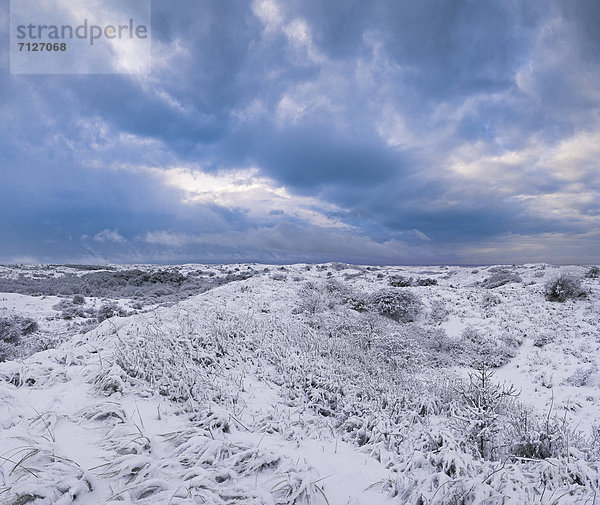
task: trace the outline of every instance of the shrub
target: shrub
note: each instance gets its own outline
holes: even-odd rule
[[[492,294],[487,293],[483,295],[482,302],[484,308],[487,308],[500,304],[501,302],[500,298]]]
[[[419,278],[415,279],[411,278],[407,278],[403,276],[397,275],[392,275],[388,280],[389,285],[393,287],[399,287],[422,286],[430,286],[437,285],[437,280],[432,278]]]
[[[0,362],[12,359],[18,355],[17,350],[22,336],[32,333],[38,330],[38,323],[32,319],[16,316],[8,318],[0,318]]]
[[[17,317],[18,324],[19,324],[22,335],[27,335],[36,332],[39,328],[38,323],[34,320],[30,318],[25,318]]]
[[[396,331],[398,332],[387,331],[373,335],[369,338],[365,338],[365,335],[361,335],[363,341],[366,347],[371,349],[378,362],[386,363],[387,365],[402,369],[414,369],[415,366],[421,366],[427,358],[421,345],[422,341],[417,338],[421,336],[420,334],[415,338],[416,333],[423,333],[420,328],[409,323],[409,331]]]
[[[326,300],[323,294],[315,287],[309,285],[299,290],[299,300],[294,312],[299,313],[304,313],[315,314],[323,311],[327,308]]]
[[[6,361],[13,359],[16,355],[16,346],[7,342],[0,340],[0,363]]]
[[[594,365],[587,368],[580,367],[573,372],[565,381],[565,383],[574,386],[579,387],[588,385],[590,381],[592,375],[597,372],[598,368]]]
[[[564,417],[551,416],[551,411],[543,418],[537,416],[523,405],[516,404],[510,420],[507,424],[505,436],[508,443],[507,448],[510,455],[522,458],[536,459],[541,460],[551,458],[565,457],[569,451],[569,444],[575,440],[575,433],[569,430]]]
[[[419,278],[414,281],[414,285],[419,286],[433,286],[438,284],[437,280],[432,278]]]
[[[412,279],[407,278],[403,276],[398,275],[394,275],[389,278],[388,282],[390,286],[395,287],[408,287],[412,285]]]
[[[335,279],[331,278],[327,278],[324,282],[318,283],[307,281],[299,291],[299,300],[297,305],[294,310],[295,313],[307,312],[312,314],[334,308],[338,305],[343,303],[351,306],[354,310],[361,311],[366,310],[364,298],[361,293],[356,293],[347,286]]]
[[[520,394],[513,385],[499,384],[494,381],[494,372],[482,364],[474,372],[469,374],[469,383],[459,383],[456,389],[463,401],[463,411],[459,419],[466,423],[468,436],[474,442],[480,456],[487,459],[494,459],[499,448],[498,437],[502,429],[501,417],[506,415],[508,404]]]
[[[75,294],[72,299],[72,303],[76,305],[81,305],[85,304],[85,299],[82,295],[78,294]]]
[[[69,320],[73,319],[77,317],[86,317],[86,313],[83,307],[72,300],[63,299],[57,304],[52,307],[56,310],[62,311],[60,317],[63,319]]]
[[[14,343],[18,341],[21,335],[20,330],[18,326],[12,318],[0,318],[0,341],[8,343]]]
[[[545,295],[547,300],[554,301],[563,302],[570,298],[575,298],[585,295],[581,287],[581,279],[573,274],[566,273],[562,273],[556,277],[551,279],[545,286]]]
[[[347,264],[339,262],[335,262],[330,264],[331,268],[336,271],[339,271],[351,268],[351,266]]]
[[[325,280],[322,287],[323,291],[331,295],[339,295],[345,292],[347,289],[341,282],[336,279],[330,278]]]
[[[448,319],[449,314],[448,310],[445,305],[441,300],[434,300],[431,304],[431,308],[430,315],[432,323],[440,324]]]
[[[344,297],[343,302],[350,307],[349,308],[358,312],[364,312],[368,310],[368,301],[366,296],[359,292],[354,292]]]
[[[543,347],[548,344],[554,342],[554,341],[556,337],[554,334],[548,333],[536,333],[533,339],[533,345],[537,347]]]
[[[507,270],[502,270],[495,272],[489,277],[482,282],[482,286],[489,289],[493,289],[504,285],[510,283],[521,283],[522,281],[521,277],[514,273]]]
[[[369,305],[375,309],[380,314],[402,323],[413,322],[421,311],[422,303],[416,295],[410,291],[399,289],[383,289],[372,294],[369,298]]]
[[[99,308],[96,316],[99,323],[105,320],[115,316],[119,316],[123,317],[128,315],[126,311],[118,306],[116,303],[112,302],[110,303],[104,304]]]
[[[21,336],[27,335],[38,330],[38,323],[33,319],[16,316],[8,318],[0,318],[0,341],[8,343],[17,343]]]
[[[597,266],[593,266],[588,269],[588,270],[585,275],[586,278],[598,278],[600,275],[600,268]]]
[[[441,328],[436,328],[419,337],[431,353],[431,360],[440,364],[456,364],[463,349],[458,339],[448,336],[445,330]]]
[[[505,363],[515,356],[515,350],[520,342],[493,338],[480,332],[476,329],[472,327],[466,327],[461,336],[461,345],[466,353],[472,356],[472,364],[477,366],[498,367]]]

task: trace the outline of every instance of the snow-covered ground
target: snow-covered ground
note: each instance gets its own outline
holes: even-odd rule
[[[21,338],[22,351],[0,365],[0,503],[9,505],[137,503],[144,504],[452,504],[596,503],[600,476],[597,460],[600,449],[600,280],[584,276],[589,268],[540,265],[481,267],[367,267],[329,264],[278,266],[249,265],[169,267],[134,267],[155,276],[141,277],[123,265],[106,271],[123,273],[114,298],[108,297],[105,285],[93,284],[82,301],[73,299],[73,283],[91,272],[70,267],[1,267],[4,288],[35,293],[30,283],[43,278],[45,295],[0,293],[0,319],[15,316],[37,320],[39,329]],[[582,295],[562,302],[546,300],[545,285],[563,271],[582,279]],[[102,305],[113,303],[125,317],[113,316],[97,324]],[[56,294],[46,291],[66,275]]]

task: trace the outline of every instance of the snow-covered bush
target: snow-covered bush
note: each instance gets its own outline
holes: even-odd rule
[[[38,323],[34,320],[30,318],[17,317],[17,321],[18,321],[20,326],[22,335],[28,335],[35,332],[39,329]]]
[[[415,321],[422,309],[422,303],[418,297],[412,292],[408,290],[398,289],[390,289],[380,290],[372,294],[369,298],[369,304],[380,314],[402,323],[406,323]]]
[[[81,295],[79,294],[75,294],[72,299],[72,303],[75,305],[84,305],[85,303],[85,298]]]
[[[472,362],[467,364],[478,366],[484,365],[490,367],[499,367],[516,355],[515,350],[519,342],[494,337],[486,334],[472,327],[466,327],[461,336],[461,345],[467,357]]]
[[[376,315],[370,312],[366,312],[361,314],[357,322],[357,327],[355,331],[350,331],[347,338],[354,344],[356,344],[361,351],[367,351],[372,348],[374,339],[382,332],[382,326],[380,323],[380,318]]]
[[[400,287],[423,286],[430,286],[437,285],[437,280],[432,278],[418,278],[414,279],[412,278],[407,278],[403,276],[398,275],[394,275],[389,278],[388,282],[390,286],[395,287]]]
[[[581,279],[576,275],[568,273],[562,273],[546,282],[545,289],[544,287],[546,299],[550,301],[554,301],[563,302],[570,298],[576,298],[584,295],[581,285]]]
[[[599,278],[600,276],[600,268],[597,266],[591,266],[587,271],[585,275],[586,278]]]
[[[332,295],[339,295],[346,292],[349,289],[337,279],[329,278],[324,281],[322,287],[323,291]]]
[[[393,287],[410,287],[412,284],[412,279],[399,275],[392,275],[388,280],[388,284]]]
[[[511,384],[499,383],[494,380],[494,372],[483,363],[469,377],[468,381],[459,383],[454,387],[460,401],[454,408],[454,417],[465,426],[468,436],[474,444],[478,454],[486,459],[498,460],[510,457],[538,459],[568,457],[569,443],[576,445],[577,436],[568,429],[565,419],[549,415],[539,416],[517,401],[520,392]]]
[[[412,371],[426,367],[442,368],[459,364],[471,364],[473,360],[470,353],[465,353],[465,349],[460,340],[447,335],[446,331],[439,327],[423,327],[414,323],[407,323],[397,327],[392,331],[382,325],[378,325],[368,338],[362,336],[369,344],[376,363],[385,363],[395,369],[400,369]]]
[[[418,286],[434,286],[438,284],[437,280],[433,278],[425,277],[427,278],[418,278],[415,280],[413,285]]]
[[[15,358],[17,353],[16,345],[0,340],[0,362],[7,361]]]
[[[338,272],[347,269],[352,268],[352,266],[348,264],[339,262],[333,262],[335,263],[331,263],[330,266],[333,270],[338,271]]]
[[[0,362],[9,360],[16,357],[18,348],[22,337],[38,331],[38,324],[34,319],[17,316],[7,318],[0,318]]]
[[[368,297],[364,293],[355,291],[348,294],[344,297],[343,302],[350,308],[358,312],[364,312],[368,310]]]
[[[98,309],[96,317],[99,323],[105,320],[115,316],[119,316],[123,317],[128,315],[127,311],[121,308],[118,304],[113,302],[104,304]]]
[[[598,371],[597,367],[595,365],[585,368],[581,367],[575,370],[565,381],[567,384],[572,385],[578,387],[584,386],[588,384],[592,375]]]
[[[466,425],[467,436],[472,439],[480,456],[486,459],[496,459],[498,450],[502,444],[498,440],[502,425],[501,416],[506,416],[513,401],[519,394],[513,385],[500,384],[494,381],[494,372],[483,363],[477,370],[469,375],[468,382],[457,384],[457,391],[463,401],[462,410],[456,417]]]
[[[325,296],[316,286],[311,283],[307,283],[299,292],[299,296],[297,304],[293,312],[302,313],[315,314],[324,311],[327,307],[327,301]]]
[[[501,301],[499,297],[494,295],[490,293],[487,293],[483,295],[482,299],[482,303],[484,308],[488,308],[492,307],[501,303]]]
[[[401,369],[412,369],[424,363],[427,359],[425,352],[421,345],[417,345],[418,339],[413,332],[418,328],[411,327],[409,332],[393,332],[387,331],[372,340],[372,351],[377,362],[386,364]]]
[[[522,281],[521,277],[514,273],[507,270],[499,270],[494,272],[491,276],[482,281],[482,286],[489,289],[493,289],[504,285],[510,283],[521,283]]]
[[[565,417],[552,416],[550,412],[543,417],[538,416],[528,408],[523,405],[515,403],[509,421],[505,426],[506,449],[511,457],[528,458],[539,460],[544,460],[551,458],[569,457],[569,443],[573,447],[577,441],[577,435],[568,428]]]
[[[355,310],[360,312],[368,310],[367,298],[365,294],[359,291],[354,290],[336,279],[328,278],[324,282],[318,283],[311,281],[306,282],[299,291],[299,295],[297,304],[293,311],[296,313],[304,313],[315,314],[329,309],[333,309],[337,306],[342,305],[346,305]]]
[[[454,338],[449,336],[444,329],[437,327],[425,333],[422,340],[424,348],[431,353],[431,364],[435,363],[441,366],[451,365],[462,361],[460,356],[464,350],[459,339]]]
[[[431,320],[434,324],[440,324],[448,319],[449,312],[444,303],[440,300],[434,300],[431,304],[430,312],[430,316]]]
[[[540,331],[535,334],[533,338],[533,345],[537,347],[543,347],[548,344],[553,342],[556,338],[556,335],[548,332],[544,332]]]
[[[70,320],[79,317],[86,317],[90,316],[89,311],[86,311],[81,304],[77,303],[72,300],[67,299],[63,299],[57,304],[52,307],[56,310],[60,310],[62,319]]]
[[[6,318],[0,318],[0,340],[9,343],[17,343],[21,336],[30,334],[38,330],[38,324],[34,319],[17,316]]]

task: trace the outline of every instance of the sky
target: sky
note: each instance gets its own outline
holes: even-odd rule
[[[152,5],[152,72],[148,75],[12,75],[9,71],[9,1],[0,0],[0,207],[0,263],[220,263],[243,262],[282,263],[339,261],[366,264],[600,263],[600,3],[596,0],[442,0],[244,0],[153,0]]]

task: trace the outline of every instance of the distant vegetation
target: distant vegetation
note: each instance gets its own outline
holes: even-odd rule
[[[115,271],[109,270],[95,271],[100,267],[77,267],[86,270],[93,270],[80,276],[69,272],[57,277],[32,277],[22,274],[15,278],[0,278],[0,292],[39,296],[43,295],[68,296],[78,295],[92,297],[131,298],[154,302],[159,301],[176,301],[232,281],[248,278],[255,274],[254,270],[230,271],[217,275],[213,272],[198,271],[191,274],[185,275],[174,269],[164,269],[151,272],[134,269]]]

